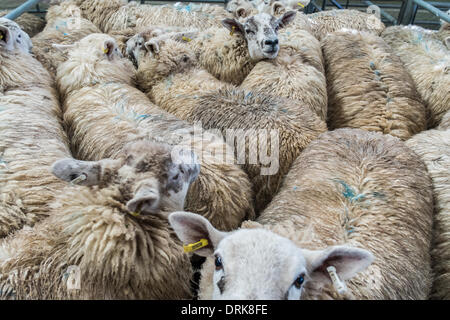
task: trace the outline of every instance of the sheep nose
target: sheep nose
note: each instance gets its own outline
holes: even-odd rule
[[[278,43],[279,42],[277,38],[275,39],[265,40],[264,44],[268,46],[270,46],[275,47]]]

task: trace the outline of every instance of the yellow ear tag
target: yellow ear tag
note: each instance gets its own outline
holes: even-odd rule
[[[135,217],[139,217],[140,215],[140,213],[136,212],[129,212],[131,215]]]
[[[304,8],[305,7],[302,3],[298,2],[298,5]]]
[[[232,31],[231,29],[230,36],[232,36],[233,35],[236,28],[235,26],[232,26]]]
[[[186,245],[183,245],[184,251],[185,252],[191,252],[199,249],[204,247],[208,245],[208,240],[206,239],[201,239],[201,240],[195,243]]]
[[[4,39],[3,38],[3,34],[0,34],[0,40]]]
[[[182,40],[185,41],[190,42],[191,40],[191,39],[184,36],[183,35]]]
[[[103,48],[103,52],[106,54],[108,54],[109,50],[109,48]]]

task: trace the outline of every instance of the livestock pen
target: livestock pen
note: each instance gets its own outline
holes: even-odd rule
[[[343,300],[450,299],[450,195],[449,130],[450,108],[450,0],[355,1],[351,0],[0,0],[0,299],[112,299],[246,299]]]

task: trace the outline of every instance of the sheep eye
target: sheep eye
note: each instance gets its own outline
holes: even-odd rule
[[[248,34],[255,34],[255,32],[249,29],[247,29],[244,31]]]
[[[299,289],[300,289],[302,285],[304,282],[304,275],[300,275],[294,282],[295,283],[293,283],[296,288]]]
[[[216,255],[215,258],[215,268],[217,271],[223,269],[222,258],[220,256]]]

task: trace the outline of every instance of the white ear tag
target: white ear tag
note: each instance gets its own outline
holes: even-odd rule
[[[70,184],[75,185],[82,181],[86,180],[87,178],[88,177],[84,174],[81,174],[81,175],[71,181]]]
[[[330,266],[326,268],[328,272],[332,281],[334,287],[336,291],[340,294],[342,294],[346,292],[347,288],[344,282],[340,280],[340,279],[336,271],[336,269],[334,266]]]

